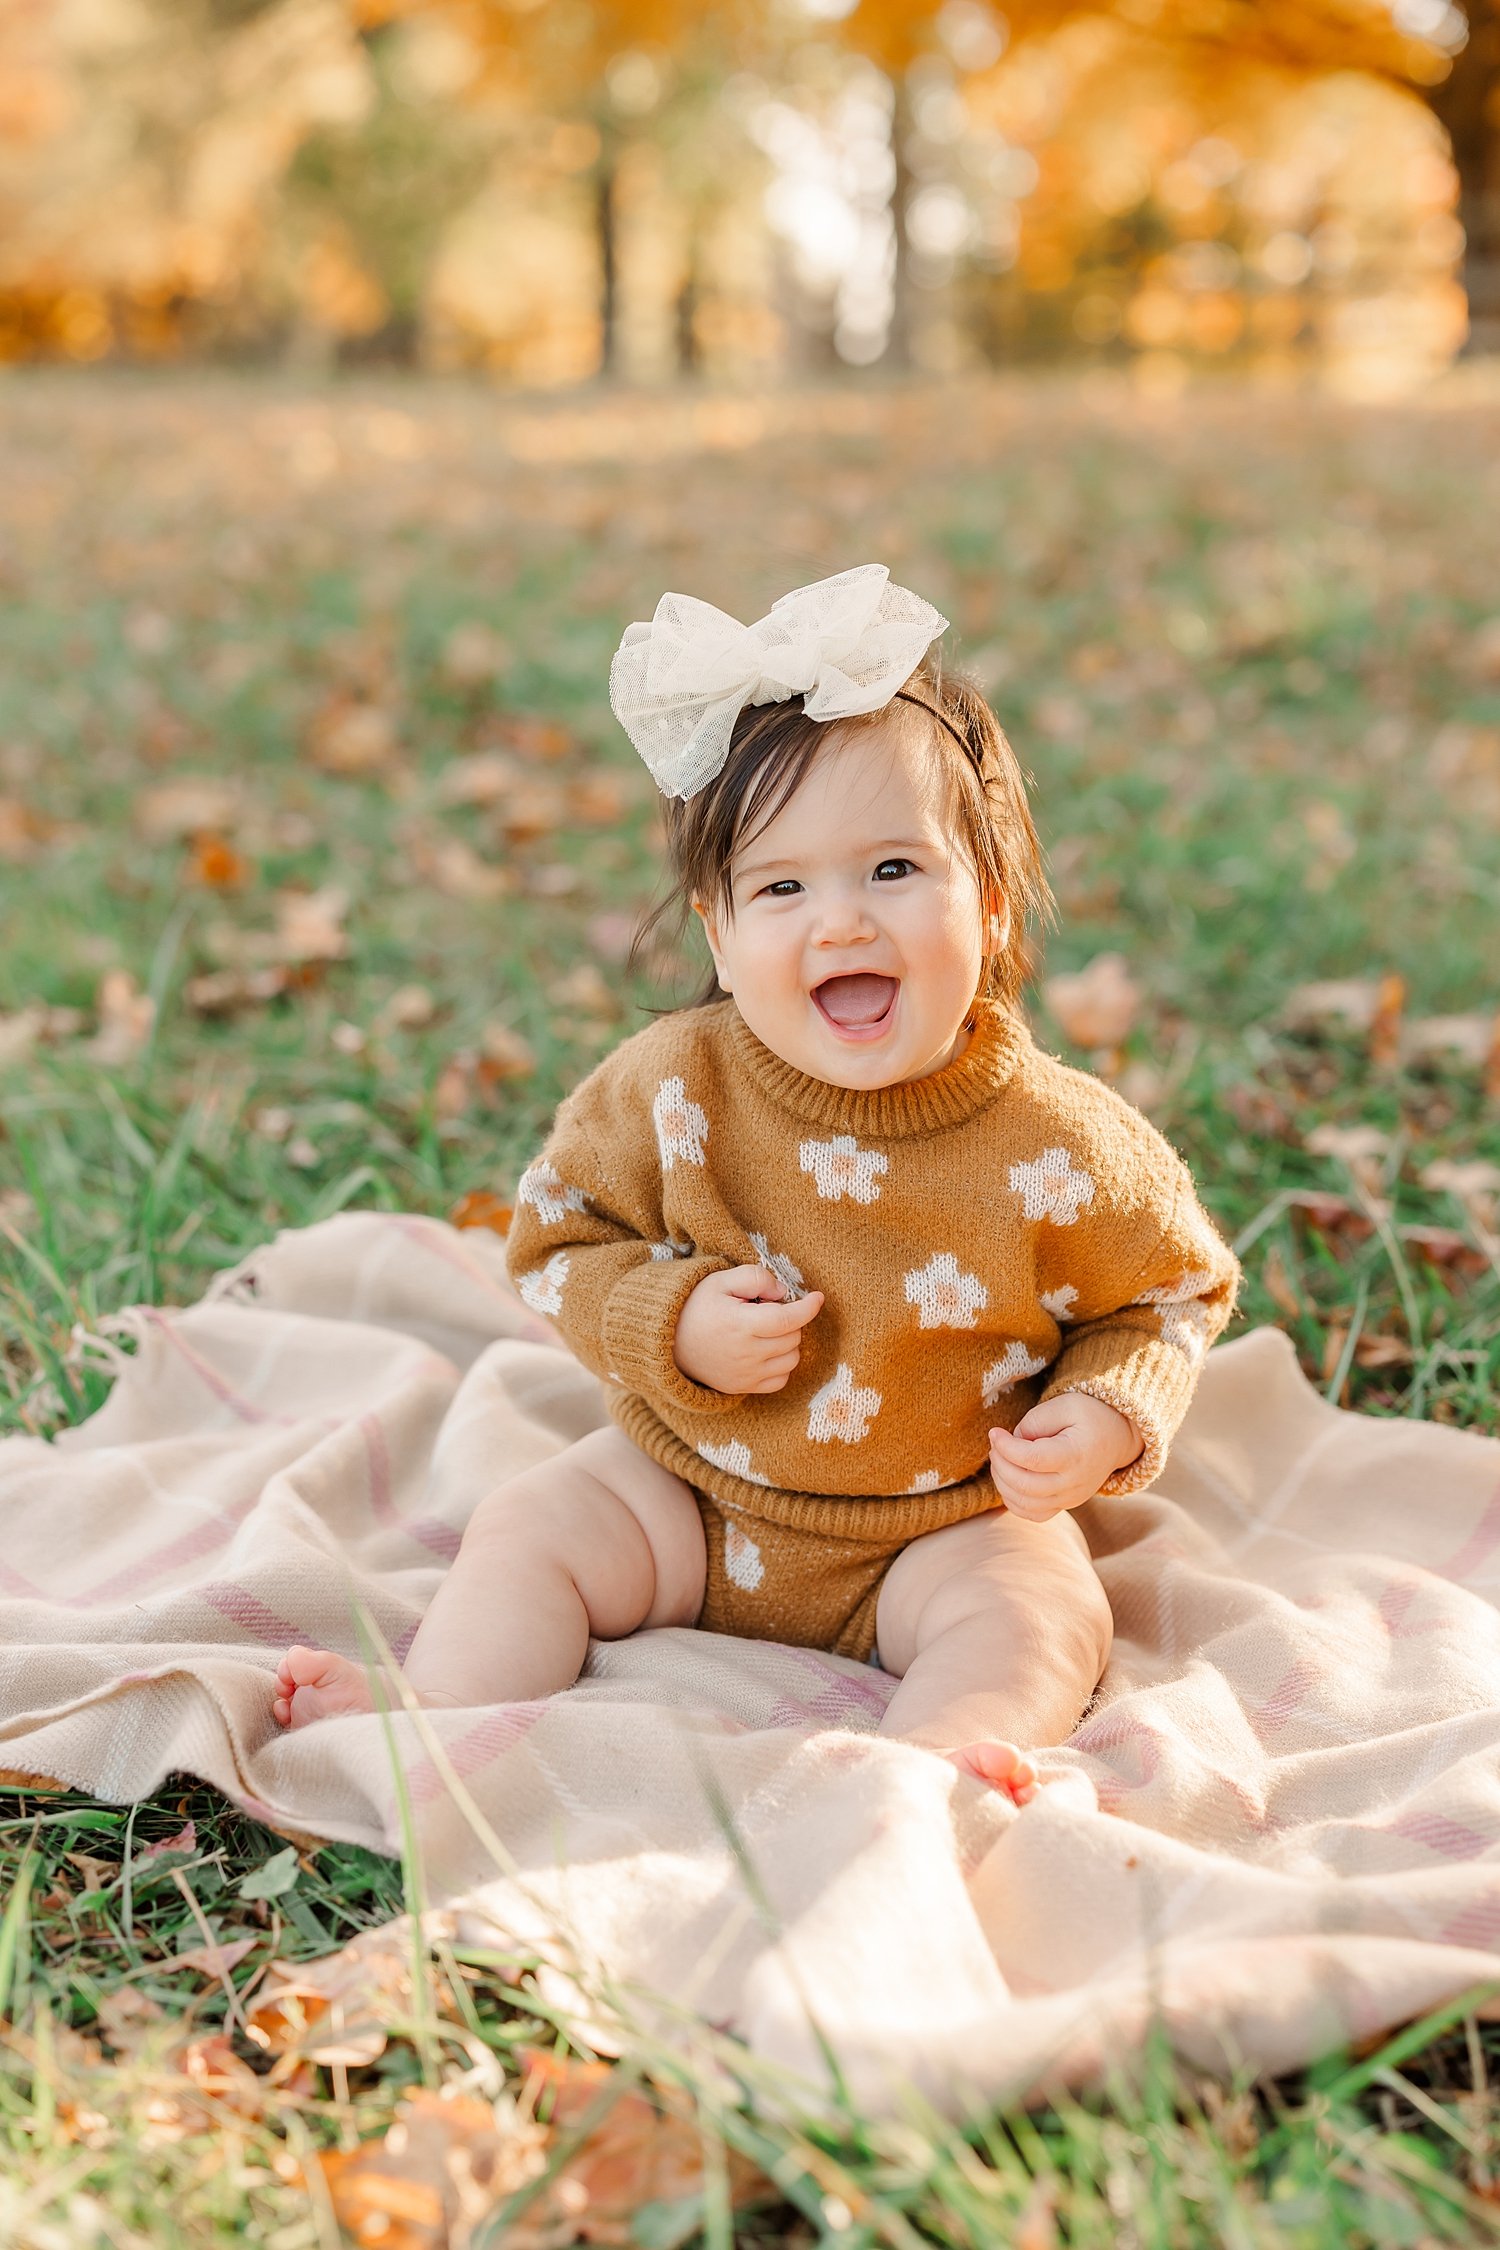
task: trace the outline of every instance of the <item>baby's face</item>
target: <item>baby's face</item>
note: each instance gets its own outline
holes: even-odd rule
[[[700,908],[722,986],[763,1044],[802,1071],[834,1085],[864,1090],[917,1080],[943,1067],[959,1053],[984,962],[979,884],[953,830],[937,754],[916,715],[830,736],[789,803],[737,856],[732,872],[733,916]]]

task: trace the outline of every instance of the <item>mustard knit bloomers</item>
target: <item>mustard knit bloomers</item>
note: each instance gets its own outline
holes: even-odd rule
[[[520,1181],[506,1259],[524,1302],[556,1322],[574,1353],[604,1380],[611,1414],[634,1442],[696,1490],[709,1546],[704,1628],[868,1656],[880,1583],[896,1552],[925,1533],[1002,1505],[988,1472],[990,1426],[1013,1427],[1037,1399],[1081,1390],[1122,1411],[1143,1434],[1143,1453],[1101,1488],[1119,1494],[1153,1483],[1191,1396],[1204,1354],[1231,1312],[1239,1269],[1199,1204],[1185,1166],[1151,1125],[1104,1084],[1039,1051],[1018,1019],[994,1003],[979,1002],[967,1050],[945,1069],[906,1085],[850,1091],[806,1075],[764,1047],[728,1000],[665,1017],[620,1046],[563,1102],[545,1148]],[[682,1305],[706,1274],[751,1262],[776,1272],[793,1295],[820,1288],[826,1303],[802,1333],[800,1363],[781,1392],[735,1397],[708,1389],[677,1369],[672,1345]]]

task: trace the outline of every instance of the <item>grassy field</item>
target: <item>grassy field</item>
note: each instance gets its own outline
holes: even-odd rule
[[[1248,1268],[1244,1318],[1286,1326],[1315,1382],[1350,1404],[1494,1429],[1500,1419],[1500,393],[1476,386],[1381,409],[1227,391],[1149,403],[1108,385],[527,402],[460,387],[293,390],[262,382],[8,377],[0,397],[0,1429],[45,1432],[97,1405],[104,1381],[69,1349],[74,1327],[133,1299],[183,1301],[268,1232],[360,1203],[447,1213],[467,1197],[507,1197],[560,1092],[699,970],[667,947],[633,977],[622,958],[659,866],[649,785],[607,712],[606,666],[621,627],[671,585],[752,617],[789,585],[871,558],[944,608],[1030,770],[1061,909],[1034,991],[1040,1035],[1111,1073],[1181,1147]],[[14,2031],[0,2079],[0,2232],[30,2243],[333,2241],[346,2205],[304,2184],[303,2153],[376,2131],[422,2079],[503,2067],[549,2030],[491,1967],[452,1963],[440,2059],[414,2033],[370,2064],[268,2081],[247,2066],[219,1981],[169,1966],[247,1881],[270,1947],[313,1955],[400,1909],[400,1869],[344,1851],[284,1863],[285,1844],[187,1784],[133,1813],[12,1790],[0,1830],[10,1901],[0,1961]],[[720,2123],[779,2183],[733,2224],[751,2240],[1304,2244],[1475,2240],[1484,2226],[1500,2116],[1483,2083],[1500,2041],[1462,2023],[1283,2089],[1195,2095],[1154,2063],[1106,2103],[973,2136],[850,2130],[770,2146],[748,2110]],[[641,2241],[729,2240],[713,2181]],[[1122,998],[1056,985],[1105,951],[1129,964]],[[386,2215],[387,2245],[446,2238]]]

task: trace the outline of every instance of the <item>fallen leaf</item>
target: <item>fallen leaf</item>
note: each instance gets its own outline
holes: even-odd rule
[[[628,801],[624,778],[612,773],[600,772],[582,778],[570,784],[567,791],[568,808],[574,819],[589,825],[611,825],[618,822],[627,811]]]
[[[326,886],[312,893],[293,889],[281,891],[275,899],[276,927],[275,944],[279,957],[287,963],[298,964],[343,960],[349,954],[349,941],[342,925],[350,907],[347,894],[337,886]]]
[[[32,1054],[46,1022],[45,1010],[32,1005],[12,1015],[0,1015],[0,1070],[25,1060]]]
[[[499,1018],[491,1018],[482,1029],[478,1073],[482,1083],[493,1084],[511,1078],[531,1076],[536,1067],[535,1056],[525,1039],[511,1026]]]
[[[192,1969],[212,1978],[220,1978],[249,1955],[261,1941],[258,1933],[210,1945],[200,1945],[178,1953],[161,1966],[170,1970]]]
[[[141,991],[132,975],[121,968],[107,971],[101,979],[96,996],[97,1032],[84,1051],[90,1059],[108,1068],[120,1067],[134,1059],[141,1051],[150,1035],[155,1017],[155,1001]]]
[[[511,652],[507,644],[491,626],[479,620],[469,620],[456,625],[447,636],[440,656],[440,669],[445,678],[457,687],[471,689],[488,685],[507,669],[511,660]]]
[[[1451,1229],[1418,1225],[1405,1225],[1398,1230],[1400,1241],[1427,1263],[1445,1273],[1473,1277],[1487,1273],[1491,1267],[1485,1253],[1465,1236]]]
[[[40,848],[54,832],[54,825],[16,799],[0,796],[0,861],[21,864],[37,858]]]
[[[516,879],[509,869],[486,861],[466,840],[441,834],[412,834],[407,844],[413,872],[443,895],[465,902],[490,902],[513,894]]]
[[[191,1855],[196,1849],[196,1824],[190,1819],[183,1828],[169,1837],[146,1846],[134,1855],[133,1864],[139,1866],[159,1859],[168,1854]]]
[[[549,762],[565,758],[577,748],[577,740],[567,727],[555,720],[517,714],[499,714],[495,724],[496,735],[504,745],[513,749],[524,758]]]
[[[506,839],[513,844],[525,844],[555,833],[565,822],[568,812],[568,798],[561,789],[547,782],[526,781],[518,785],[498,808],[497,816]]]
[[[294,1887],[299,1876],[298,1853],[295,1846],[289,1846],[249,1872],[237,1885],[237,1896],[249,1901],[279,1898]]]
[[[1469,652],[1473,669],[1482,680],[1500,684],[1500,615],[1482,622],[1475,631]]]
[[[1375,1230],[1369,1214],[1343,1196],[1302,1190],[1290,1198],[1289,1209],[1316,1232],[1327,1237],[1338,1237],[1354,1245],[1367,1240]]]
[[[253,872],[249,861],[216,833],[204,830],[193,837],[186,879],[196,886],[222,890],[242,888]]]
[[[140,793],[134,801],[132,817],[137,831],[147,843],[160,844],[183,841],[198,833],[219,833],[234,829],[242,815],[243,793],[238,783],[211,776],[182,775]]]
[[[1409,1062],[1447,1055],[1478,1068],[1486,1065],[1500,1036],[1500,1017],[1474,1013],[1431,1017],[1409,1021],[1403,1029],[1401,1045],[1403,1059]]]
[[[1435,1160],[1420,1173],[1421,1183],[1432,1191],[1450,1193],[1467,1206],[1476,1206],[1487,1219],[1494,1196],[1500,1192],[1500,1167],[1485,1160],[1462,1162]]]
[[[619,1002],[596,964],[585,961],[547,986],[547,997],[555,1007],[577,1011],[584,1016],[609,1019],[619,1016]]]
[[[438,775],[434,791],[435,802],[446,807],[491,807],[503,801],[518,784],[522,774],[513,760],[502,752],[490,750],[477,752],[451,761]]]
[[[1279,1245],[1273,1244],[1262,1262],[1261,1281],[1276,1307],[1289,1319],[1299,1318],[1304,1309],[1302,1300]]]
[[[1402,1017],[1406,996],[1406,981],[1396,972],[1387,972],[1378,980],[1375,1010],[1369,1030],[1369,1052],[1372,1063],[1381,1068],[1391,1067],[1399,1060]]]
[[[384,2135],[349,2151],[323,2151],[318,2158],[337,2220],[354,2242],[396,2250],[469,2250],[501,2201],[535,2177],[545,2164],[542,2132],[508,2105],[493,2105],[472,2094],[414,2088],[401,2098],[395,2120]],[[553,2232],[548,2249],[582,2238]],[[507,2246],[520,2241],[506,2229]]]
[[[1116,1050],[1126,1041],[1138,1018],[1143,997],[1123,954],[1108,952],[1095,956],[1080,972],[1048,978],[1042,987],[1047,1006],[1071,1044],[1091,1051]]]
[[[340,692],[331,697],[312,718],[307,731],[307,749],[312,762],[324,772],[344,778],[370,776],[388,770],[395,761],[398,749],[398,735],[395,721],[387,706]]]
[[[697,2119],[627,2080],[612,2065],[526,2050],[526,2091],[554,2138],[578,2130],[598,2105],[603,2110],[568,2156],[563,2170],[510,2221],[505,2230],[506,2250],[550,2250],[561,2242],[624,2246],[639,2240],[632,2223],[645,2206],[695,2204],[704,2192],[703,2139]],[[731,2206],[739,2207],[767,2190],[766,2176],[734,2149],[724,2150]]]
[[[286,994],[289,986],[289,972],[282,966],[255,970],[226,969],[202,973],[187,980],[183,989],[184,1000],[195,1013],[210,1019],[227,1018],[247,1007],[263,1005]]]
[[[1388,1154],[1391,1144],[1389,1136],[1380,1129],[1366,1125],[1341,1126],[1329,1123],[1318,1126],[1305,1137],[1304,1145],[1310,1153],[1332,1156],[1353,1168],[1372,1163]]]
[[[425,1028],[433,1022],[437,1013],[437,1006],[431,991],[423,985],[409,984],[396,989],[381,1006],[374,1020],[375,1034],[383,1037],[396,1030],[416,1030]]]
[[[247,2031],[252,2043],[288,2064],[296,2061],[357,2067],[373,2062],[384,2050],[391,2025],[407,2019],[412,2012],[410,1922],[403,1918],[357,1939],[336,1953],[308,1962],[271,1962],[247,2013]],[[441,1977],[434,1974],[433,2006],[451,2008],[451,1995]]]
[[[1414,1356],[1411,1346],[1404,1338],[1371,1334],[1362,1334],[1355,1345],[1354,1362],[1363,1369],[1375,1370],[1412,1364]]]
[[[1315,1032],[1337,1023],[1367,1033],[1374,1023],[1380,999],[1380,981],[1375,979],[1344,979],[1310,983],[1294,989],[1283,1006],[1281,1020],[1290,1029]]]
[[[460,1229],[477,1228],[489,1230],[503,1236],[507,1234],[514,1215],[513,1206],[488,1191],[476,1190],[465,1194],[449,1213],[449,1223]]]

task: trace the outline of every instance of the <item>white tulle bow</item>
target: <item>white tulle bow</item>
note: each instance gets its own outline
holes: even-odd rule
[[[662,595],[652,620],[628,625],[611,666],[610,695],[613,710],[665,796],[691,797],[723,769],[736,719],[746,706],[781,702],[802,693],[808,717],[827,722],[880,709],[901,688],[948,623],[928,602],[890,581],[886,566],[868,563],[792,591],[779,598],[768,615],[748,627],[706,602],[673,592]]]

